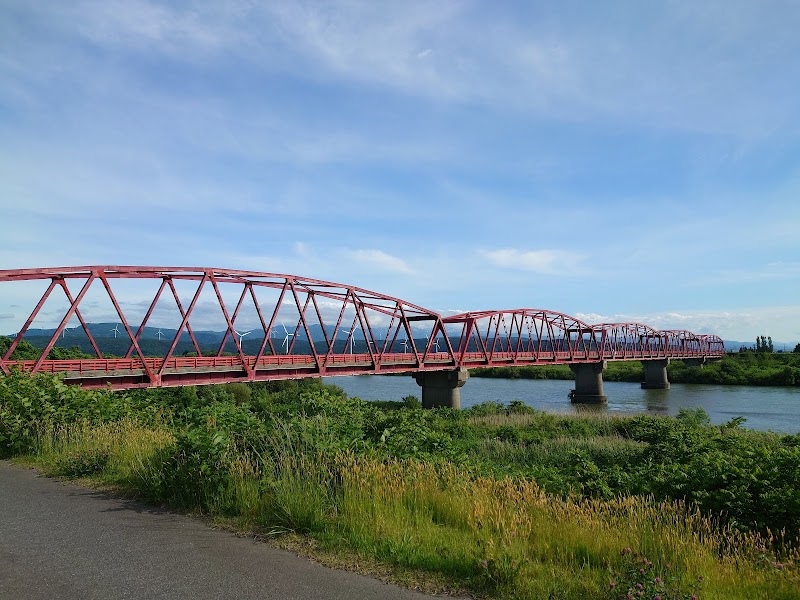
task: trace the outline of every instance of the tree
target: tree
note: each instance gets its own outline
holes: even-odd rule
[[[800,353],[800,343],[798,343],[795,347],[793,351],[795,353]]]
[[[772,353],[774,349],[772,340],[771,336],[762,336],[764,335],[756,337],[756,352]]]

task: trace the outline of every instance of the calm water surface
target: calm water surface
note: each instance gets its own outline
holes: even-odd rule
[[[518,399],[534,408],[550,412],[571,413],[590,411],[607,414],[648,414],[676,415],[681,408],[703,408],[710,416],[712,423],[720,424],[740,415],[746,418],[745,427],[791,434],[800,432],[800,387],[757,387],[692,384],[672,384],[671,390],[643,390],[638,383],[604,382],[604,390],[608,398],[608,406],[572,405],[567,396],[575,382],[567,380],[526,380],[471,378],[461,390],[462,408],[488,401],[508,402]],[[339,385],[350,397],[359,397],[365,400],[399,400],[408,395],[421,396],[421,389],[411,376],[345,376],[324,378],[324,382]]]

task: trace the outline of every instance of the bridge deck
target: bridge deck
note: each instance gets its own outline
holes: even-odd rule
[[[456,363],[448,353],[435,353],[427,355],[407,353],[384,354],[378,357],[366,353],[315,357],[311,355],[274,355],[257,357],[245,355],[245,364],[239,356],[204,357],[145,357],[144,364],[138,358],[118,359],[43,360],[36,371],[62,375],[66,382],[79,384],[88,388],[105,387],[109,384],[116,387],[152,387],[147,371],[160,375],[160,385],[167,386],[242,381],[277,380],[308,377],[415,372],[445,369],[570,364],[601,361],[658,360],[666,358],[663,353],[622,351],[606,358],[598,352],[591,352],[577,357],[571,352],[549,352],[529,353],[497,352],[489,358],[483,353],[475,352],[464,353]],[[8,362],[22,371],[30,372],[34,370],[36,360]],[[685,356],[685,358],[706,358],[700,352]]]

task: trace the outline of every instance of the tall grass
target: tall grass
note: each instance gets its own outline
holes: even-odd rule
[[[630,559],[622,550],[630,547],[653,563],[652,572],[664,582],[664,593],[685,593],[687,598],[701,586],[703,598],[798,598],[797,552],[778,568],[769,562],[766,551],[775,541],[721,526],[680,502],[656,502],[649,498],[629,497],[610,500],[558,500],[542,492],[533,482],[508,479],[472,478],[450,467],[439,467],[412,461],[388,463],[357,459],[343,473],[343,493],[338,524],[352,546],[378,553],[381,557],[411,566],[467,576],[476,588],[523,598],[584,598],[615,597],[611,584],[621,584]]]
[[[187,469],[185,485],[208,485],[204,495],[177,495],[173,471],[185,457],[173,433],[122,421],[97,425],[78,424],[40,429],[33,458],[50,474],[99,478],[163,499],[177,498],[183,507],[187,498],[201,498],[203,510],[235,516],[241,525],[274,533],[290,530],[310,534],[334,548],[343,548],[390,563],[445,575],[483,593],[514,598],[625,598],[629,587],[639,583],[651,598],[688,598],[695,593],[700,598],[785,600],[799,598],[798,551],[788,550],[776,557],[774,549],[792,547],[776,534],[743,534],[729,526],[724,526],[681,502],[658,502],[648,497],[624,497],[607,500],[556,498],[543,492],[535,483],[523,479],[476,477],[450,463],[380,459],[343,452],[324,454],[306,445],[296,430],[279,426],[274,437],[257,451],[231,437],[220,450],[216,478]],[[559,447],[567,441],[553,440]]]
[[[38,427],[32,458],[49,476],[82,477],[101,476],[106,482],[120,485],[147,492],[157,487],[165,467],[162,459],[164,450],[174,442],[174,435],[166,429],[150,429],[130,420],[94,424],[85,422],[62,425],[45,424]]]

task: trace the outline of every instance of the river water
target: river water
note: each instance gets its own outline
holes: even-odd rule
[[[604,382],[604,390],[608,398],[608,404],[599,406],[575,405],[570,403],[567,394],[574,386],[574,380],[534,380],[479,378],[472,377],[461,390],[461,401],[463,409],[487,401],[498,401],[506,404],[513,400],[520,400],[531,407],[548,412],[561,413],[593,412],[612,415],[628,415],[645,413],[660,415],[676,415],[681,408],[703,408],[709,415],[713,424],[722,424],[737,416],[746,417],[743,427],[786,433],[800,433],[800,387],[759,387],[694,384],[672,384],[670,390],[643,390],[638,383]],[[421,389],[411,376],[348,376],[324,378],[325,382],[337,385],[351,397],[357,397],[367,400],[400,400],[409,394],[421,398]]]

